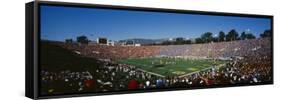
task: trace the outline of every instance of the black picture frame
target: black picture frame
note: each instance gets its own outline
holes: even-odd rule
[[[36,1],[27,3],[25,7],[26,11],[25,18],[26,16],[26,25],[25,23],[26,29],[25,33],[26,35],[26,50],[26,58],[25,72],[26,78],[25,89],[26,97],[34,99],[60,98],[72,97],[89,96],[103,95],[118,94],[139,93],[150,92],[171,91],[180,90],[201,89],[214,88],[231,87],[244,86],[263,85],[274,84],[274,79],[272,82],[253,84],[246,84],[226,85],[222,85],[216,86],[216,85],[205,87],[178,88],[155,89],[148,90],[142,91],[144,90],[126,91],[111,92],[95,93],[70,94],[61,95],[45,96],[40,96],[38,92],[40,91],[40,80],[39,82],[40,74],[39,60],[40,56],[40,29],[40,5],[46,5],[63,6],[72,7],[93,8],[110,9],[127,10],[138,11],[161,12],[167,12],[172,13],[191,14],[204,15],[227,16],[247,17],[252,18],[267,18],[271,20],[271,31],[272,35],[271,41],[272,49],[272,64],[274,60],[273,57],[273,41],[274,37],[273,30],[273,15],[244,14],[235,13],[215,12],[201,11],[185,10],[173,9],[155,8],[137,7],[127,6],[105,5],[96,4],[80,3],[59,2],[49,1]],[[272,73],[271,73],[273,80],[273,70],[274,66],[272,65]]]

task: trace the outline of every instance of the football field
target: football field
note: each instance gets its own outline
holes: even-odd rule
[[[119,60],[118,63],[136,66],[136,67],[145,71],[146,71],[158,74],[162,76],[178,76],[187,74],[198,71],[210,68],[213,66],[218,66],[227,63],[227,61],[218,60],[204,59],[192,59],[176,58],[158,57],[151,57],[147,58],[131,58],[123,60]]]

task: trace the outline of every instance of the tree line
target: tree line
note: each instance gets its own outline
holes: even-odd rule
[[[194,44],[202,43],[219,42],[235,41],[238,40],[254,39],[256,38],[252,33],[242,32],[239,36],[239,33],[234,29],[232,29],[226,34],[222,31],[219,32],[218,36],[213,36],[213,33],[209,32],[207,32],[203,33],[200,37],[195,38],[193,41],[189,39],[186,39],[182,37],[175,38],[175,40],[173,41],[165,41],[160,44],[161,45],[174,45],[187,44],[191,44],[196,43]],[[83,44],[87,44],[91,41],[86,37],[88,36],[83,35],[81,36],[77,36],[76,38],[76,42],[79,43]],[[265,30],[264,32],[260,34],[260,38],[271,37],[271,30]],[[74,40],[72,39],[65,39],[65,42],[68,43],[74,43]],[[160,45],[158,44],[151,44],[154,45]]]
[[[253,39],[258,38],[251,33],[243,32],[239,35],[239,34],[235,29],[231,29],[227,34],[222,31],[219,32],[218,36],[213,36],[213,33],[211,32],[207,32],[203,33],[200,37],[195,38],[193,41],[189,39],[186,40],[185,38],[181,37],[175,38],[175,40],[173,41],[165,41],[161,44],[164,45],[175,45],[186,44],[190,44],[195,43],[195,44],[199,43],[203,43],[218,42],[224,42],[231,41],[242,40]],[[271,37],[271,30],[265,30],[264,32],[260,34],[260,38]]]

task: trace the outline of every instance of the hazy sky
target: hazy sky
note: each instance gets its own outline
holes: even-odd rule
[[[41,5],[41,38],[43,39],[63,41],[67,38],[72,38],[75,40],[77,36],[84,35],[88,36],[92,40],[96,40],[97,37],[106,37],[111,40],[119,40],[131,38],[144,38],[149,39],[170,38],[181,37],[190,38],[199,37],[203,33],[207,32],[211,32],[215,35],[220,31],[227,33],[232,29],[236,29],[240,33],[246,30],[250,30],[250,32],[257,36],[265,30],[270,28],[270,19],[262,18],[233,17],[225,16],[196,15],[188,14],[178,14],[172,13],[154,12],[134,11],[118,10],[83,8],[67,7],[51,6]]]

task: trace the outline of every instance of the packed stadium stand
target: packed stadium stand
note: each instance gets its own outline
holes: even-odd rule
[[[97,45],[99,44],[93,45],[63,44],[63,47],[71,50],[80,52],[83,54],[81,55],[96,57],[94,58],[113,59],[121,59],[133,57],[142,57],[157,56],[161,55],[170,56],[203,57],[217,58],[220,57],[229,57],[240,56],[242,57],[247,56],[251,57],[252,56],[262,55],[266,56],[271,55],[271,43],[269,38],[261,38],[259,39],[254,39],[237,41],[229,42],[209,43],[203,44],[179,45],[156,46],[115,46]]]
[[[79,55],[92,58],[99,59],[98,62],[102,65],[95,66],[95,70],[88,70],[77,72],[66,69],[58,72],[52,72],[44,69],[41,73],[42,78],[41,80],[47,88],[41,90],[44,95],[53,94],[58,94],[64,89],[51,87],[54,81],[60,81],[62,85],[73,87],[68,93],[107,91],[128,90],[144,89],[180,87],[205,86],[227,85],[232,84],[257,84],[263,82],[272,82],[272,49],[271,38],[260,38],[258,39],[254,39],[225,42],[183,45],[166,45],[144,46],[123,46],[117,45],[113,46],[101,45],[86,45],[72,44],[58,43],[61,47],[71,51],[76,54]],[[140,70],[133,65],[119,64],[114,62],[117,60],[131,58],[151,57],[153,56],[166,56],[173,57],[178,56],[190,58],[196,57],[199,58],[213,59],[230,58],[231,62],[222,67],[213,67],[186,75],[181,77],[179,76],[169,76],[163,77]],[[77,66],[81,68],[85,66]]]

